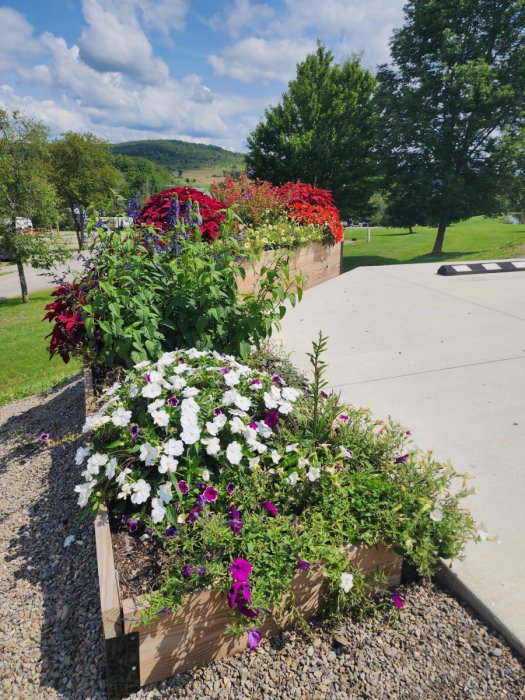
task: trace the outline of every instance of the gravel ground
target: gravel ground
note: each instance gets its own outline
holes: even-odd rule
[[[104,661],[102,652],[94,539],[91,524],[78,525],[75,493],[76,473],[73,457],[83,419],[83,387],[77,376],[61,389],[43,397],[34,397],[0,408],[0,546],[3,562],[0,569],[0,699],[65,698],[84,700],[105,697]],[[450,593],[431,584],[416,583],[401,589],[406,601],[398,626],[389,628],[374,620],[345,625],[335,632],[319,626],[312,627],[310,638],[291,631],[274,640],[263,642],[257,650],[144,688],[132,698],[154,700],[160,698],[275,700],[288,698],[358,700],[372,699],[479,700],[525,699],[525,667],[503,642]],[[72,533],[79,541],[64,549],[64,539]],[[42,445],[37,438],[43,432],[50,433],[50,440]]]

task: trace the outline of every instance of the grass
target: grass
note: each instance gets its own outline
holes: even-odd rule
[[[442,254],[438,256],[431,254],[436,232],[435,228],[416,227],[411,235],[406,229],[396,228],[371,228],[371,243],[367,243],[367,228],[346,229],[345,240],[349,240],[353,237],[358,238],[356,242],[345,245],[344,256],[344,272],[361,266],[435,262],[443,262],[449,260],[465,260],[474,259],[485,260],[521,257],[525,258],[525,224],[519,225],[510,224],[498,219],[492,219],[480,216],[452,225],[447,229]]]
[[[58,385],[80,369],[80,364],[72,360],[66,365],[59,357],[55,357],[50,362],[47,350],[48,341],[44,337],[50,332],[51,324],[41,321],[44,314],[44,307],[51,299],[49,291],[30,293],[30,302],[26,306],[17,297],[0,301],[0,344],[3,360],[0,364],[0,406],[17,399],[43,392]]]

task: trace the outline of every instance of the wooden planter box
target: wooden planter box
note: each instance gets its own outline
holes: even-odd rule
[[[299,274],[303,274],[304,284],[303,289],[310,288],[337,276],[342,272],[343,242],[332,245],[320,243],[312,243],[295,251],[292,256],[289,264],[290,276],[292,280]],[[277,250],[265,251],[253,267],[247,263],[242,263],[246,270],[246,278],[238,283],[238,290],[244,293],[257,290],[260,275],[260,271],[263,266],[272,266],[275,259],[281,252]]]
[[[106,657],[108,696],[111,700],[120,698],[138,690],[141,686],[243,651],[247,650],[247,635],[237,636],[227,634],[226,630],[236,619],[228,606],[225,592],[208,589],[190,594],[184,598],[181,606],[174,614],[162,615],[157,622],[146,625],[140,625],[139,614],[146,604],[146,596],[123,599],[120,593],[118,572],[115,568],[108,512],[102,508],[94,521],[101,609]],[[380,570],[385,575],[388,587],[398,585],[401,579],[402,558],[386,545],[372,548],[358,546],[349,552],[349,561],[370,575]],[[321,573],[299,571],[294,580],[293,591],[295,607],[308,619],[320,612],[326,599],[328,583]],[[270,616],[261,624],[253,623],[269,637],[288,625],[286,620],[279,626]],[[86,411],[92,410],[94,404],[90,371],[85,369]]]

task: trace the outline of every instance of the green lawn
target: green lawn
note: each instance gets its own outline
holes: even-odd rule
[[[44,307],[51,300],[49,291],[30,293],[30,303],[25,305],[17,298],[0,301],[0,342],[2,362],[0,362],[0,406],[13,400],[45,391],[58,384],[79,370],[80,364],[72,360],[67,365],[57,356],[50,361],[47,350],[48,340],[44,339],[51,329],[51,325],[48,321],[42,322]]]
[[[519,257],[525,258],[525,225],[515,225],[506,223],[499,219],[491,219],[480,216],[450,226],[446,232],[442,256],[432,256],[431,252],[436,234],[436,228],[415,227],[411,235],[406,229],[388,228],[371,228],[371,243],[367,243],[367,228],[354,228],[346,230],[345,239],[358,238],[356,242],[346,244],[344,252],[344,272],[362,266],[407,263],[418,263],[454,260],[479,259],[497,259]]]

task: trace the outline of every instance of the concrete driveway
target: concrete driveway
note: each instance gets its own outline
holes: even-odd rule
[[[29,293],[39,291],[56,285],[54,279],[48,275],[49,272],[61,275],[69,266],[73,269],[78,269],[81,263],[77,262],[76,257],[69,261],[49,270],[37,269],[25,266],[25,275]],[[0,300],[21,295],[19,278],[16,266],[0,267]]]
[[[299,366],[308,368],[306,353],[319,330],[329,337],[327,357],[330,383],[345,399],[357,405],[370,407],[378,418],[390,415],[410,428],[417,444],[425,450],[432,449],[439,460],[451,459],[458,470],[470,473],[476,492],[467,502],[481,529],[498,538],[500,543],[490,542],[468,545],[466,561],[453,564],[451,582],[467,596],[472,604],[507,636],[516,649],[525,655],[525,271],[457,277],[437,276],[437,263],[360,268],[306,292],[301,303],[284,318],[281,338]]]

